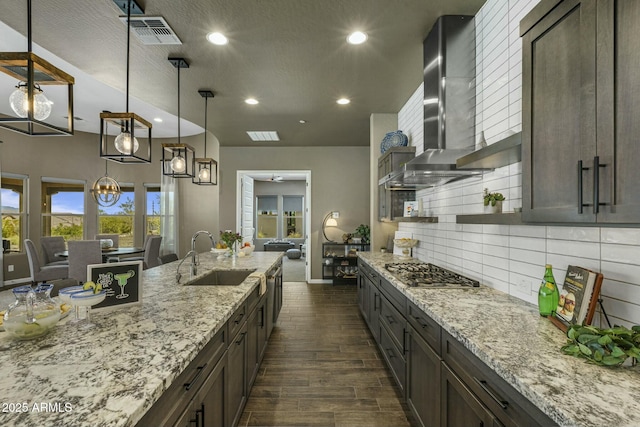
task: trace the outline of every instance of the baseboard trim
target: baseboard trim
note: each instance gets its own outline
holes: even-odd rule
[[[332,281],[330,280],[317,279],[313,279],[309,281],[306,283],[313,284],[332,284]]]
[[[28,277],[24,278],[21,278],[3,281],[3,287],[5,286],[9,286],[17,284],[23,284],[21,283],[28,284],[31,282],[31,279]]]

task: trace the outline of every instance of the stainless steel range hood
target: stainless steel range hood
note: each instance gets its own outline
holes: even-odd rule
[[[447,15],[439,17],[424,43],[424,152],[407,163],[401,168],[380,179],[379,184],[388,189],[415,189],[436,186],[457,180],[482,175],[483,169],[458,169],[456,165],[457,159],[474,151],[475,141],[475,29],[473,16],[459,16]]]

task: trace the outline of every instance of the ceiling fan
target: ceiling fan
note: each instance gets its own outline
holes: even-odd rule
[[[255,179],[259,181],[272,182],[279,183],[284,181],[284,178],[281,176],[276,176],[275,174],[271,176],[273,177],[262,179],[257,178]]]

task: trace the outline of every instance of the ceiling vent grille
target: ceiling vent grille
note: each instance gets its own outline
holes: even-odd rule
[[[179,38],[162,17],[140,16],[131,16],[131,31],[135,33],[144,45],[178,45],[182,44]],[[120,16],[120,19],[126,26],[127,22],[127,16]]]

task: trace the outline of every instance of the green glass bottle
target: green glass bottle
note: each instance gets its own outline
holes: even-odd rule
[[[559,293],[553,274],[551,264],[547,264],[544,277],[539,289],[538,298],[539,311],[541,316],[547,317],[555,313],[559,299]]]

